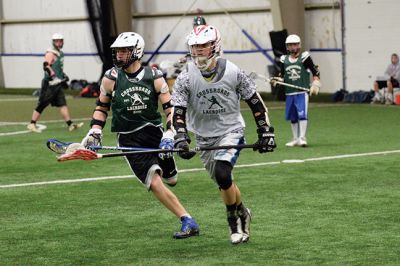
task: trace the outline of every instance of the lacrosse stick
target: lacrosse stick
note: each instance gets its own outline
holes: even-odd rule
[[[83,149],[78,149],[70,152],[71,153],[66,153],[58,157],[57,159],[59,162],[71,160],[93,160],[110,157],[116,157],[133,155],[144,154],[162,153],[179,152],[186,152],[182,149],[157,149],[147,150],[131,151],[114,153],[110,153],[100,154],[95,152],[95,151]],[[207,151],[212,150],[231,149],[255,148],[259,146],[255,144],[240,144],[238,145],[211,146],[209,147],[197,147],[193,149],[189,150],[189,152]]]
[[[165,61],[161,61],[159,65],[159,68],[164,70],[165,68],[165,70],[168,69],[175,67],[173,66],[178,62],[167,60],[163,60]]]
[[[263,75],[254,72],[250,72],[252,73],[249,73],[248,77],[252,79],[258,79],[266,81],[266,82],[280,84],[289,87],[305,91],[309,92],[310,90],[307,88],[302,87],[287,83],[272,79],[270,79]]]
[[[136,147],[126,147],[108,146],[89,146],[90,151],[91,150],[96,150],[94,151],[101,150],[112,150],[129,151],[145,151],[154,150],[154,148],[150,148]]]
[[[65,142],[52,138],[53,139],[48,139],[46,144],[49,149],[54,152],[58,154],[62,154],[66,153],[66,151],[71,144],[77,144],[73,142]],[[89,149],[97,151],[98,150],[111,150],[132,151],[139,151],[154,150],[153,148],[133,147],[125,147],[105,146],[90,146]]]

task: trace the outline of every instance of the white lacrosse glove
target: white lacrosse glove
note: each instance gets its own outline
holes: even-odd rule
[[[277,82],[284,82],[284,79],[280,77],[273,77],[270,79],[270,83],[274,88],[277,84]]]
[[[168,130],[163,133],[163,136],[160,143],[159,148],[165,150],[172,150],[174,147],[174,137],[175,135],[173,131],[172,130]],[[165,153],[159,153],[159,158],[163,159],[162,160],[174,157],[172,152],[167,152]]]
[[[63,82],[63,80],[57,77],[54,77],[53,79],[49,81],[49,85],[52,86],[58,85],[59,84]]]
[[[93,128],[89,130],[87,134],[83,139],[81,143],[86,149],[91,149],[92,146],[100,146],[102,141],[102,130],[98,128]]]
[[[319,91],[321,87],[321,82],[318,80],[314,80],[312,83],[312,84],[310,88],[310,96],[314,95],[318,95]]]

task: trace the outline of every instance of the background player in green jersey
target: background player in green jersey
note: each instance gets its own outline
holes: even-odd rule
[[[83,123],[76,124],[72,122],[70,116],[63,90],[66,85],[67,87],[68,76],[63,72],[64,54],[62,50],[64,42],[63,36],[59,33],[54,33],[52,36],[52,47],[47,50],[45,56],[45,60],[43,64],[44,74],[38,102],[37,106],[32,114],[31,121],[27,127],[31,132],[40,133],[41,129],[37,127],[36,123],[39,119],[44,109],[50,104],[60,108],[60,112],[63,118],[66,122],[70,131],[74,130],[82,126]]]
[[[280,59],[281,69],[281,76],[286,84],[287,83],[305,88],[310,88],[309,91],[310,95],[317,95],[321,87],[319,70],[314,64],[308,51],[301,52],[301,41],[299,36],[293,34],[288,36],[285,41],[288,53],[288,55],[282,55]],[[306,91],[297,89],[291,87],[285,86],[286,104],[285,116],[287,120],[291,122],[291,126],[293,137],[294,138],[285,145],[288,147],[298,146],[305,147],[307,146],[306,134],[308,121],[308,108],[309,96]],[[310,87],[310,71],[312,75],[312,82]]]

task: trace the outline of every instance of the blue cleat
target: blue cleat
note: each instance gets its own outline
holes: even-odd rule
[[[180,232],[176,232],[173,236],[173,238],[178,239],[184,239],[193,236],[198,236],[200,231],[199,228],[199,226],[195,220],[195,219],[185,216],[183,217],[181,217],[181,224],[182,222],[181,230]]]

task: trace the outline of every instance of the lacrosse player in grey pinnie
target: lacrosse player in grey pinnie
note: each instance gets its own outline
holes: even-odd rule
[[[189,149],[190,139],[187,131],[193,132],[196,138],[197,146],[201,147],[245,144],[244,131],[245,124],[240,111],[240,99],[245,100],[250,107],[256,120],[258,137],[254,150],[258,150],[261,153],[273,151],[276,146],[274,138],[273,128],[270,124],[266,108],[260,96],[256,91],[255,83],[246,74],[230,61],[220,58],[221,48],[221,40],[219,31],[213,25],[201,25],[194,28],[188,37],[188,45],[193,61],[189,62],[185,70],[180,73],[176,80],[172,96],[172,102],[174,106],[173,124],[176,131],[175,140],[175,147],[186,151],[178,153],[183,159],[190,159],[194,155]],[[217,185],[221,193],[222,198],[227,210],[227,217],[230,233],[230,240],[233,245],[249,241],[251,215],[250,210],[244,206],[239,188],[233,179],[232,170],[238,158],[240,151],[239,149],[204,151],[200,153],[201,159],[210,176]]]

